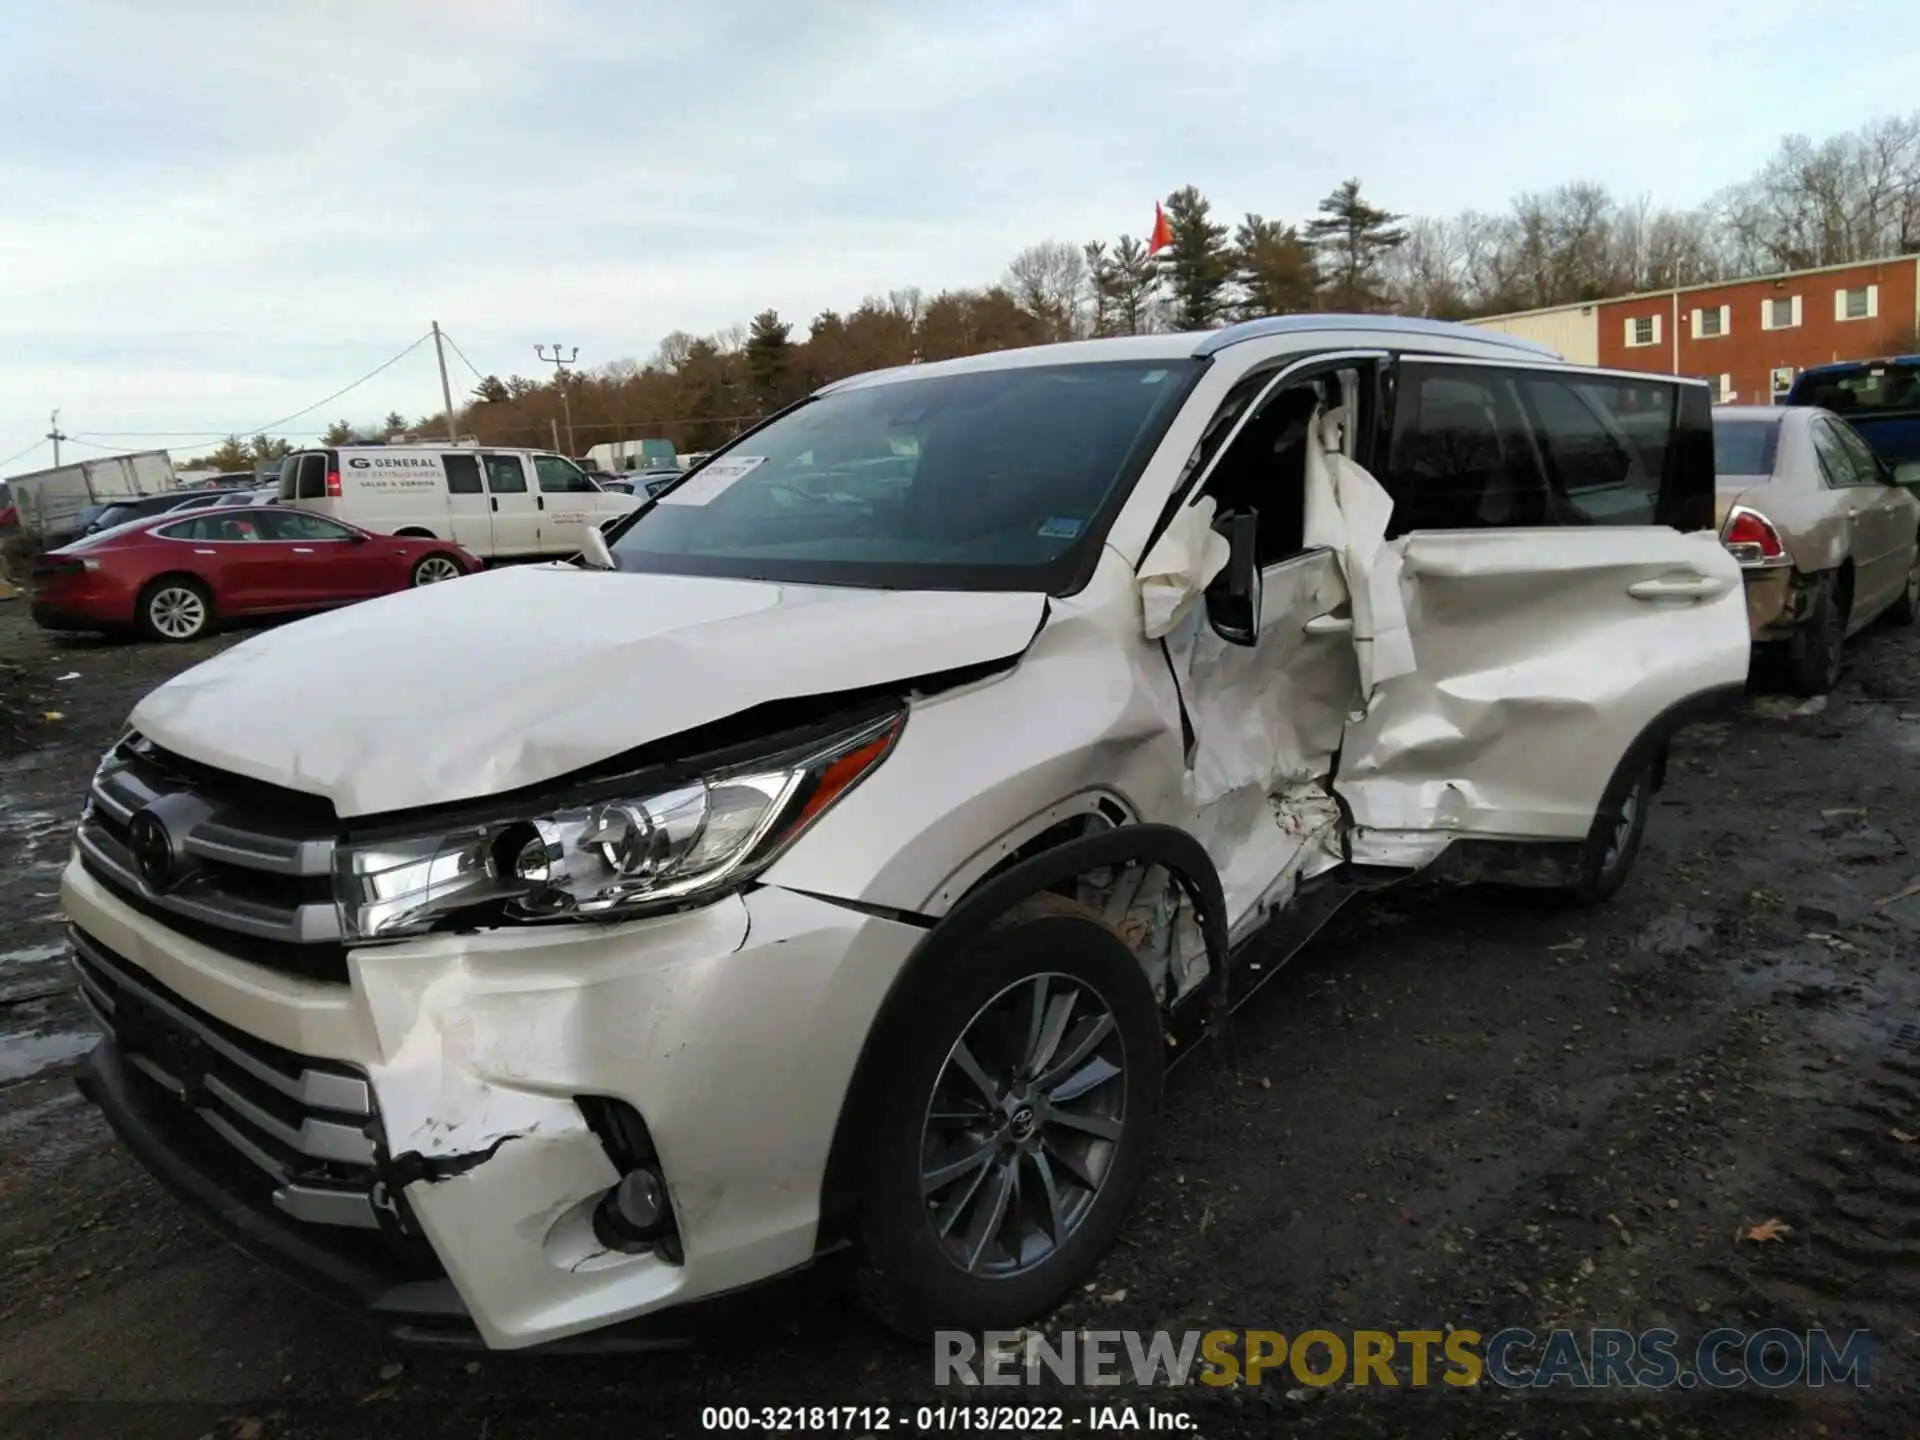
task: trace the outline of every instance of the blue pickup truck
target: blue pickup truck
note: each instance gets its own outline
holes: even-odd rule
[[[1841,362],[1809,368],[1798,375],[1784,402],[1791,406],[1819,406],[1844,418],[1892,469],[1899,483],[1920,496],[1920,354],[1863,361]]]

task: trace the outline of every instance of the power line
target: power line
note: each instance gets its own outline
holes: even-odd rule
[[[263,434],[327,404],[372,379],[424,344],[432,335],[431,330],[424,333],[413,343],[367,374],[328,396],[279,419],[241,433],[252,435]]]
[[[21,450],[12,455],[0,460],[0,468],[9,465],[29,454],[47,441],[44,436],[37,439]]]
[[[444,329],[441,336],[453,350],[462,362],[478,380],[484,381],[487,377],[480,372],[464,354],[454,339]]]

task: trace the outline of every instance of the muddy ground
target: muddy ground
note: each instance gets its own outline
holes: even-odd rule
[[[1401,891],[1342,917],[1240,1015],[1237,1076],[1197,1058],[1174,1072],[1158,1164],[1122,1240],[1090,1288],[1045,1328],[1497,1329],[1504,1325],[1670,1327],[1690,1339],[1718,1326],[1872,1331],[1871,1389],[1591,1394],[1308,1388],[1289,1378],[1252,1387],[1060,1392],[1071,1431],[1090,1403],[1186,1411],[1202,1435],[1847,1437],[1920,1435],[1915,1300],[1920,1294],[1920,1028],[1920,652],[1913,633],[1878,627],[1855,641],[1842,689],[1812,714],[1771,696],[1684,738],[1628,888],[1599,911],[1573,914],[1526,893]],[[327,1309],[208,1234],[119,1150],[68,1080],[88,1030],[63,978],[56,882],[89,768],[144,690],[237,637],[181,648],[47,640],[13,602],[0,604],[0,916],[0,1434],[691,1436],[712,1403],[863,1405],[980,1399],[932,1387],[930,1354],[877,1333],[842,1298],[831,1270],[723,1323],[700,1347],[671,1354],[574,1357],[423,1353],[397,1348],[364,1318]],[[1787,1227],[1771,1243],[1735,1237],[1767,1219]]]

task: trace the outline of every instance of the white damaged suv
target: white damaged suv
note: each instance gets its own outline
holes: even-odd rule
[[[1114,1240],[1148,1157],[1170,1041],[1184,1054],[1347,897],[1422,869],[1610,894],[1633,858],[1674,727],[1743,686],[1750,652],[1740,569],[1716,539],[1708,390],[1694,382],[1580,368],[1497,333],[1382,317],[1306,317],[991,354],[839,382],[740,437],[568,563],[516,568],[394,596],[258,635],[149,694],[96,774],[62,886],[81,990],[105,1031],[81,1083],[143,1163],[255,1253],[411,1328],[459,1329],[499,1349],[551,1342],[766,1280],[851,1244],[867,1300],[900,1329],[1007,1327],[1048,1311]]]

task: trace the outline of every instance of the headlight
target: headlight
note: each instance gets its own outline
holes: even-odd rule
[[[809,746],[647,792],[592,798],[425,834],[344,844],[336,851],[333,881],[345,938],[351,943],[407,938],[459,921],[613,918],[711,896],[744,883],[885,758],[903,726],[904,714],[894,713]]]

